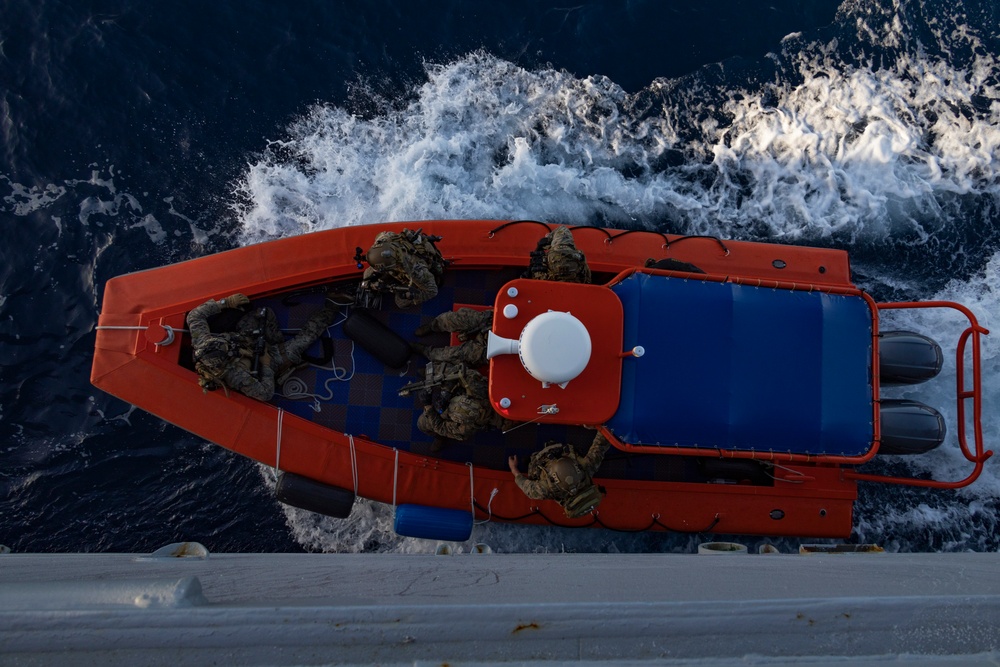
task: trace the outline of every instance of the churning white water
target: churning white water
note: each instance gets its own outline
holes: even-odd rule
[[[319,105],[307,111],[250,166],[236,190],[245,244],[323,229],[387,221],[454,218],[537,219],[573,225],[590,224],[841,247],[858,252],[859,286],[903,299],[946,299],[966,304],[994,334],[983,343],[984,430],[987,446],[998,444],[1000,387],[999,255],[996,250],[995,216],[980,215],[1000,204],[1000,65],[977,38],[976,19],[938,7],[939,16],[918,21],[910,2],[883,7],[848,2],[839,10],[836,34],[790,35],[765,61],[773,76],[763,83],[726,77],[727,63],[677,79],[652,81],[646,90],[630,95],[604,76],[580,78],[552,69],[529,71],[483,52],[427,68],[426,82],[398,100],[372,102],[379,112],[358,115],[343,107]],[[1000,479],[991,463],[973,487],[929,497],[905,495],[900,501],[862,505],[855,520],[858,538],[876,542],[905,531],[932,532],[946,525],[960,537],[930,540],[940,548],[975,548],[975,531],[996,528]],[[908,465],[942,479],[962,479],[971,468],[956,443],[954,345],[966,323],[952,312],[936,310],[886,316],[886,328],[907,328],[932,335],[946,350],[946,369],[935,381],[896,393],[937,407],[950,422],[946,445]],[[325,551],[429,551],[436,545],[394,536],[391,507],[359,500],[351,520],[337,521],[286,508],[295,538],[307,548]],[[689,548],[688,537],[667,541],[606,531],[514,527],[488,523],[477,526],[472,539],[503,551],[618,551]],[[893,259],[908,246],[963,259],[952,278],[930,277],[926,266]],[[890,548],[908,549],[906,537],[890,537]]]

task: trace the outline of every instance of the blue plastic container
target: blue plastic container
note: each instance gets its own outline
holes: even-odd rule
[[[467,511],[411,504],[403,504],[396,507],[394,530],[398,535],[418,538],[460,542],[470,539],[474,520],[471,512]]]

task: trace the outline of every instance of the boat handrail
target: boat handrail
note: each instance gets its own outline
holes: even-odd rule
[[[686,456],[696,456],[727,459],[745,459],[768,462],[803,463],[822,463],[846,465],[859,465],[872,459],[877,452],[877,448],[874,444],[865,454],[858,456],[845,456],[839,455],[794,453],[785,451],[756,449],[740,450],[705,446],[700,448],[663,445],[650,445],[626,443],[617,438],[615,434],[602,425],[598,428],[615,448],[628,453]]]
[[[790,463],[823,463],[858,466],[870,460],[878,453],[881,436],[881,423],[878,406],[879,402],[879,385],[875,380],[871,383],[872,433],[871,445],[867,451],[856,455],[795,452],[771,449],[745,449],[708,446],[700,447],[660,444],[627,443],[619,439],[605,426],[600,427],[613,446],[626,453],[706,457],[755,460],[772,462],[779,461]],[[672,277],[690,280],[805,292],[819,292],[860,298],[865,301],[871,314],[870,362],[873,372],[877,374],[879,354],[879,316],[878,305],[870,295],[859,288],[823,285],[766,279],[751,279],[719,274],[698,274],[680,271],[636,266],[623,270],[606,284],[609,288],[621,283],[637,274]]]
[[[853,480],[945,489],[961,488],[974,482],[981,474],[985,461],[993,455],[993,451],[984,449],[981,421],[982,402],[980,348],[981,336],[990,332],[980,325],[972,312],[961,304],[943,301],[875,303],[867,293],[861,292],[875,310],[874,360],[877,360],[877,310],[927,308],[950,308],[958,311],[968,318],[970,325],[960,336],[956,348],[957,419],[957,438],[962,452],[966,459],[975,464],[969,475],[962,480],[948,481],[910,477],[875,475],[848,470],[844,472],[845,478]],[[746,451],[707,447],[701,449],[684,447],[624,443],[603,425],[599,429],[617,449],[630,453],[693,456],[812,463],[825,463],[856,466],[870,461],[877,452],[881,437],[877,409],[876,411],[873,447],[862,457],[849,457],[833,455],[800,454],[770,450],[752,450]],[[970,339],[972,343],[972,387],[966,389],[965,352]],[[966,403],[972,399],[972,414],[974,450],[969,448],[966,426]],[[651,272],[647,269],[630,269],[617,276],[622,280],[637,271]],[[879,398],[877,390],[872,399],[878,404]]]
[[[862,481],[944,489],[961,488],[974,482],[982,472],[985,461],[993,455],[993,451],[984,449],[981,421],[982,398],[981,385],[981,363],[980,350],[981,336],[988,335],[989,331],[980,325],[971,310],[960,304],[947,301],[929,301],[925,302],[897,302],[876,304],[880,310],[948,308],[958,311],[968,319],[969,325],[959,337],[956,347],[956,404],[957,438],[962,452],[966,459],[975,464],[971,473],[963,479],[955,481],[945,481],[907,477],[874,475],[850,471],[845,473],[847,478]],[[975,451],[970,450],[967,440],[966,425],[966,403],[972,399],[972,420]],[[971,388],[966,388],[965,361],[966,347],[971,339],[972,373]]]

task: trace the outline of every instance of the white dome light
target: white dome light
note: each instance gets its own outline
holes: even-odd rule
[[[492,358],[498,355],[517,353],[525,370],[533,377],[543,383],[564,385],[579,375],[586,367],[590,359],[592,348],[591,338],[585,325],[570,313],[554,311],[549,311],[533,318],[524,328],[518,340],[505,339],[490,332],[487,357]]]

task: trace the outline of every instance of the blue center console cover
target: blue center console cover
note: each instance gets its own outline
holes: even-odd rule
[[[645,355],[624,360],[620,405],[607,426],[623,442],[634,444],[860,457],[870,450],[873,437],[871,367],[872,314],[867,301],[859,296],[755,287],[637,273],[613,287],[624,308],[624,349],[643,346]]]

